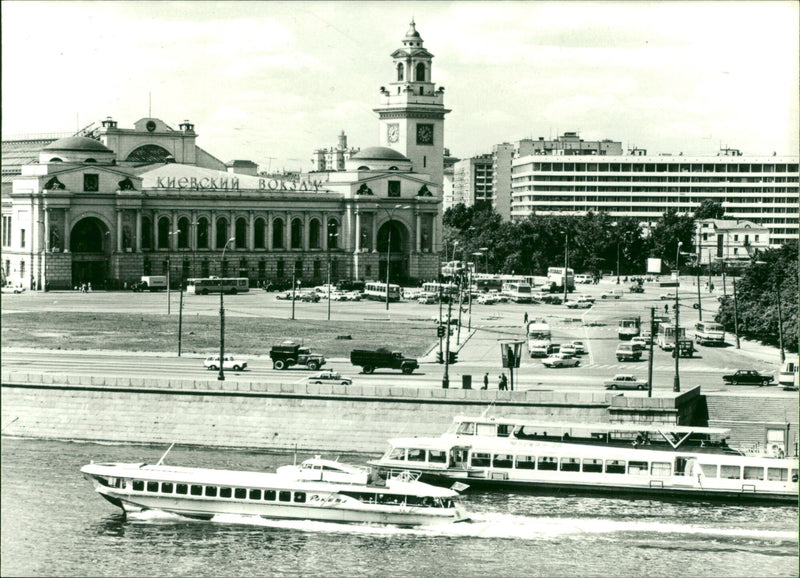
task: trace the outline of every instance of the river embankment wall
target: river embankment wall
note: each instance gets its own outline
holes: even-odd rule
[[[488,415],[565,422],[587,422],[634,421],[650,423],[686,423],[704,415],[706,405],[698,387],[683,393],[651,398],[608,392],[563,392],[544,390],[510,391],[387,386],[341,386],[298,383],[283,384],[242,381],[174,380],[4,373],[2,377],[2,419],[3,435],[37,438],[127,443],[173,443],[206,446],[293,450],[348,451],[378,454],[384,450],[390,437],[439,435],[446,430],[455,415],[478,415],[488,410]],[[730,442],[737,443],[734,431]]]

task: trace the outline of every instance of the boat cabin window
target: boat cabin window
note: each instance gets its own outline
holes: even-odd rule
[[[526,456],[522,455],[516,457],[516,468],[521,469],[534,470],[536,466],[536,460],[535,456]]]
[[[784,482],[788,480],[788,469],[782,468],[767,468],[767,477],[768,481],[784,481]]]
[[[704,476],[708,478],[718,478],[718,466],[715,464],[701,464],[701,468]]]
[[[798,481],[798,470],[796,469],[792,469],[791,474],[791,480],[793,483],[797,483]]]
[[[198,496],[202,495],[203,486],[199,485],[191,485],[190,490],[190,494],[194,496]]]
[[[173,483],[169,482],[162,482],[161,485],[161,492],[164,493],[173,493]]]
[[[508,454],[495,454],[493,457],[493,467],[498,468],[507,468],[509,469],[513,467],[513,456]]]
[[[186,484],[176,484],[176,493],[178,494],[182,494],[184,495],[188,493],[188,485]]]
[[[388,459],[393,460],[398,460],[402,461],[405,460],[405,448],[393,448],[389,454]]]
[[[249,492],[249,499],[254,500],[261,500],[262,496],[262,491],[259,489],[250,489]]]
[[[668,462],[653,462],[651,465],[651,475],[656,476],[663,477],[667,477],[671,475],[671,464]]]
[[[263,497],[264,501],[275,501],[276,499],[276,491],[274,490],[264,490]]]
[[[605,474],[625,474],[625,460],[606,460],[605,465]]]
[[[580,469],[580,462],[579,458],[561,458],[560,465],[560,470],[563,471],[578,472]]]
[[[764,480],[764,467],[746,466],[744,468],[744,479],[749,480]]]
[[[247,490],[244,488],[236,488],[234,491],[234,495],[236,499],[246,499],[247,494]]]
[[[726,479],[740,479],[741,477],[740,466],[725,465],[721,465],[721,473],[720,477]]]
[[[478,423],[477,426],[476,435],[486,437],[497,437],[497,425],[492,423],[493,424],[484,424]]]
[[[138,491],[144,491],[144,482],[140,480],[133,480],[133,490]]]
[[[150,492],[158,492],[159,490],[159,482],[152,481],[148,481],[147,484],[147,491]]]
[[[445,464],[447,461],[447,455],[445,451],[439,450],[429,450],[428,455],[428,461],[432,463],[440,463]]]
[[[407,461],[414,461],[425,462],[425,450],[417,449],[409,449],[407,453]]]
[[[540,457],[539,456],[537,470],[557,470],[558,464],[558,460],[554,457]]]
[[[284,502],[290,502],[291,500],[291,492],[289,491],[280,491],[279,494],[279,501]]]
[[[471,458],[471,463],[472,467],[490,467],[490,454],[486,453],[474,453]]]
[[[628,473],[632,475],[646,475],[648,472],[648,462],[640,461],[630,461],[628,464]]]
[[[205,496],[210,497],[216,497],[217,495],[217,487],[215,486],[206,486],[205,489]]]
[[[582,471],[586,473],[602,473],[603,467],[603,463],[601,459],[583,459],[582,467]]]
[[[509,437],[515,428],[515,425],[501,424],[497,424],[497,437]]]
[[[475,431],[475,422],[463,422],[460,423],[456,432],[459,435],[474,435]]]
[[[224,488],[220,488],[219,494],[221,498],[231,498],[232,494],[232,488],[228,487],[222,487]]]
[[[305,503],[306,501],[306,493],[304,492],[295,492],[293,497],[293,501],[297,503]]]

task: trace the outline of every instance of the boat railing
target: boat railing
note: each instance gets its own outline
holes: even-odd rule
[[[414,472],[407,470],[392,470],[387,473],[387,480],[396,480],[402,482],[409,483],[414,482],[418,480],[421,474],[420,472]]]

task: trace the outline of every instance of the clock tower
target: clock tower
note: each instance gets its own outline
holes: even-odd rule
[[[391,54],[394,68],[392,82],[381,88],[380,106],[373,110],[378,114],[380,122],[380,144],[398,151],[411,160],[413,172],[429,175],[431,180],[438,186],[441,195],[443,175],[444,137],[444,117],[450,110],[444,108],[443,101],[444,87],[436,87],[432,79],[432,63],[433,55],[424,48],[423,41],[412,20],[400,47]]]

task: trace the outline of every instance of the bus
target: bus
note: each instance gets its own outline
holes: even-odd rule
[[[664,351],[673,351],[675,344],[675,325],[668,323],[662,323],[658,325],[658,332],[656,340],[657,345]],[[685,339],[686,335],[685,328],[681,327],[678,330],[678,339],[680,340]]]
[[[205,295],[211,293],[218,293],[221,291],[225,293],[234,294],[241,293],[249,291],[249,282],[248,278],[229,278],[210,277],[206,278],[191,278],[187,280],[187,293]]]
[[[377,281],[368,281],[364,287],[364,297],[367,299],[379,301],[386,300],[387,296],[387,287],[386,283]],[[400,299],[400,286],[395,284],[389,284],[388,298],[390,302],[398,302]]]
[[[430,295],[435,295],[437,300],[441,294],[443,302],[447,302],[447,300],[451,298],[456,299],[459,293],[459,288],[457,284],[453,283],[425,282],[422,287],[423,293]]]
[[[480,274],[473,274],[471,279],[473,287],[477,291],[482,292],[495,291],[499,292],[502,288],[503,281],[499,276],[491,274],[482,273]]]
[[[549,325],[543,318],[541,320],[529,322],[526,329],[527,344],[530,357],[548,357],[551,343],[551,333]]]
[[[508,297],[510,301],[517,303],[532,303],[532,289],[530,284],[521,282],[510,282],[504,284],[502,288],[502,294]]]
[[[724,340],[725,334],[723,325],[718,323],[700,321],[695,326],[695,338],[698,343],[702,345],[724,345],[725,341]]]
[[[641,327],[641,321],[640,317],[628,317],[620,320],[618,324],[618,336],[620,340],[630,340],[634,337],[640,335]]]
[[[564,283],[564,267],[549,267],[547,273],[547,281],[548,285],[554,284],[563,289]],[[575,281],[574,270],[570,268],[567,268],[566,280],[567,290],[572,292],[575,288]]]
[[[786,359],[780,370],[778,378],[778,382],[784,389],[791,390],[798,390],[798,356],[793,356],[789,355]]]

